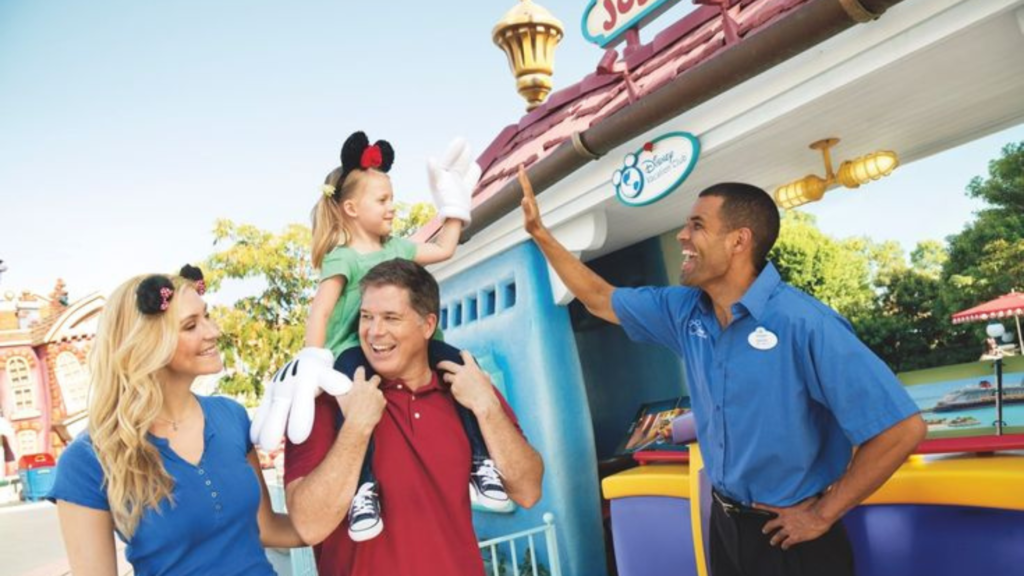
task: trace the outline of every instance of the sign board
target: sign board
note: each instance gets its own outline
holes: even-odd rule
[[[689,133],[673,131],[645,144],[640,150],[626,154],[622,167],[613,173],[612,180],[618,199],[628,206],[642,206],[656,202],[676,189],[689,175],[695,167],[700,151],[699,139]]]
[[[582,16],[582,31],[585,39],[607,49],[622,40],[626,31],[631,28],[643,26],[677,3],[680,0],[590,0]]]

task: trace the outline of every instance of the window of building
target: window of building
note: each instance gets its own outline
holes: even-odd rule
[[[10,384],[13,392],[15,408],[15,413],[23,411],[28,411],[36,409],[35,397],[32,378],[28,362],[24,358],[18,357],[13,357],[8,360],[7,365],[7,371]]]
[[[490,288],[486,288],[483,292],[482,301],[481,318],[493,315],[496,310],[496,289],[492,287]]]
[[[74,414],[86,409],[89,382],[88,375],[81,363],[74,353],[70,351],[63,351],[56,357],[55,371],[62,393],[67,413]]]
[[[33,430],[23,430],[17,433],[19,456],[23,456],[27,454],[33,454],[38,452],[37,433]]]

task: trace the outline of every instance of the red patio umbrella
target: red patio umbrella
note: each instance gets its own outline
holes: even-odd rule
[[[1018,345],[1024,354],[1024,342],[1022,338],[1020,317],[1024,315],[1024,293],[1012,291],[1011,292],[992,300],[952,315],[952,323],[957,324],[968,322],[997,321],[1014,317],[1018,334]]]

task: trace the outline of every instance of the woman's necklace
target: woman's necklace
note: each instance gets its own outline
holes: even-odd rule
[[[190,414],[189,415],[190,410],[188,410],[178,419],[170,419],[165,417],[159,416],[156,417],[157,420],[160,420],[170,424],[174,432],[177,432],[179,429],[179,424],[182,424],[186,421]],[[191,405],[190,403],[189,409]]]

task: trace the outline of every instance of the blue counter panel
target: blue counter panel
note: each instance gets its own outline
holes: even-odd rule
[[[855,566],[858,574],[873,575],[928,576],[993,575],[1024,574],[1024,512],[973,507],[914,504],[910,505],[862,505],[851,511],[843,518],[855,552]],[[985,490],[984,486],[965,486],[967,490]]]
[[[696,576],[696,564],[691,527],[690,501],[682,498],[649,496],[612,499],[610,503],[612,516],[612,529],[616,558],[616,564],[619,576],[671,575],[676,576]]]

